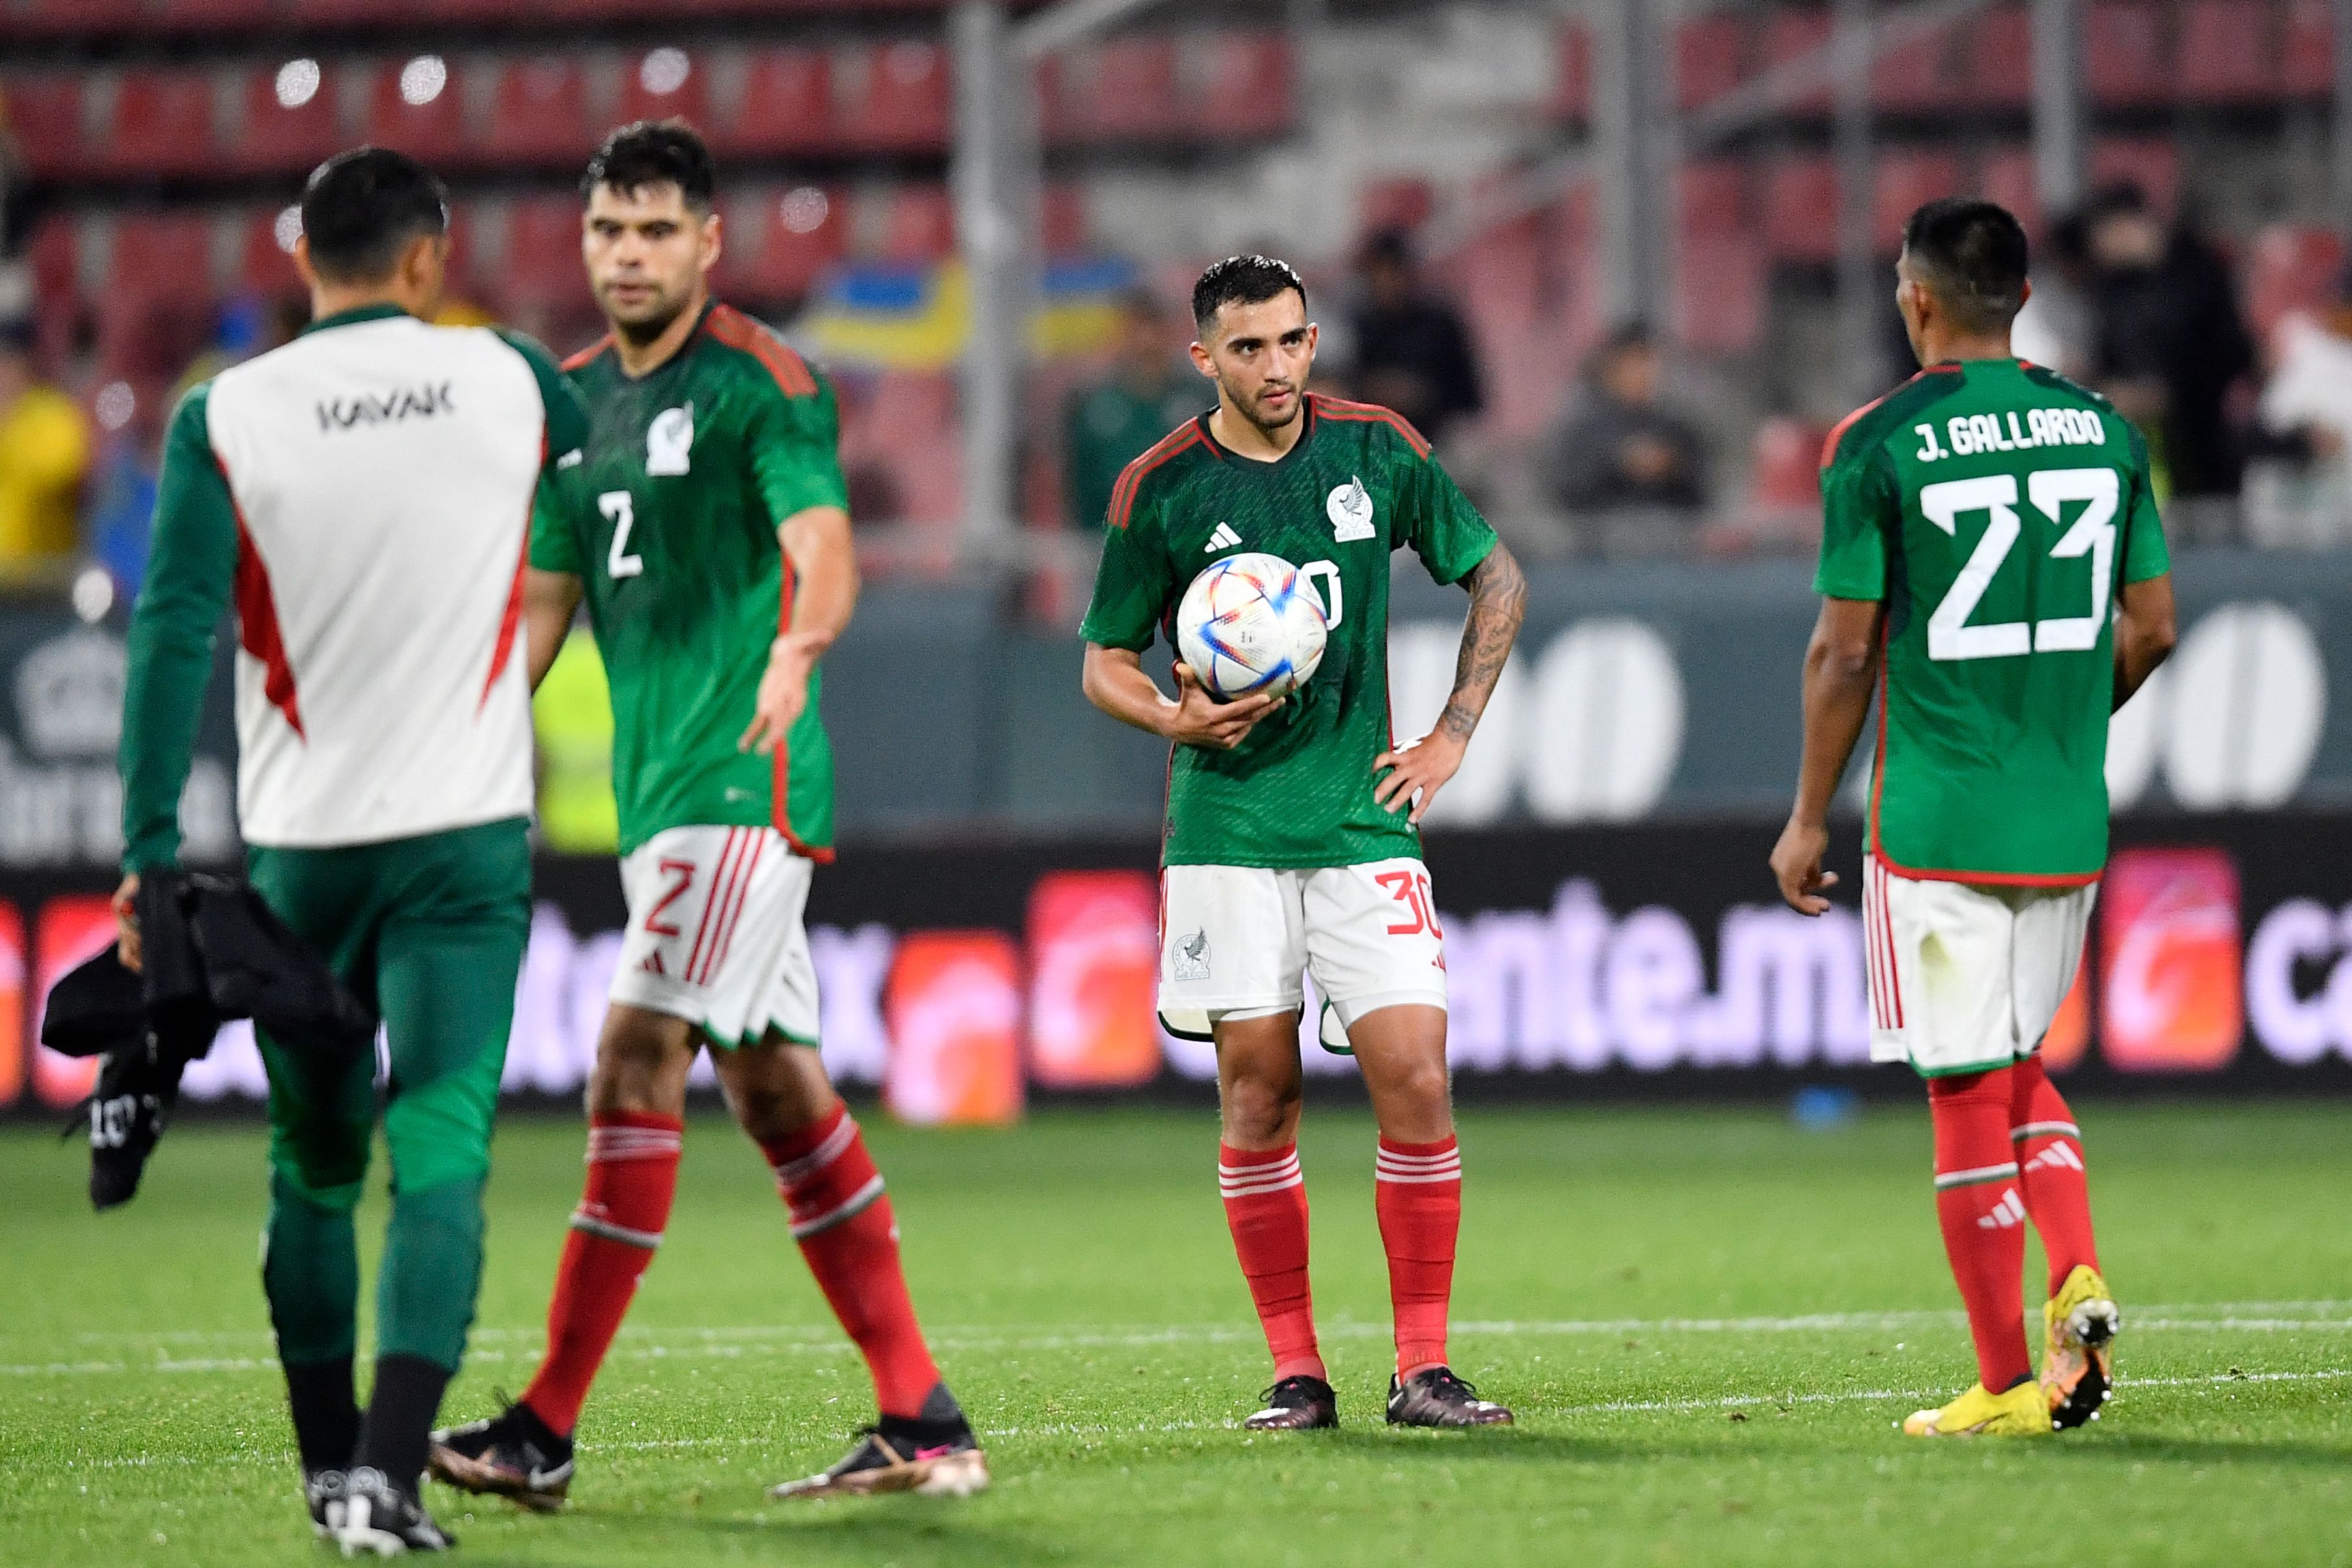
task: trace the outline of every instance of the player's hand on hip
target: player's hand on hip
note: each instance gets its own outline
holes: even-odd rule
[[[1416,742],[1381,754],[1373,763],[1373,770],[1391,769],[1376,785],[1375,801],[1391,814],[1410,805],[1409,821],[1417,827],[1441,788],[1457,772],[1466,750],[1467,738],[1437,729]]]
[[[1230,750],[1241,744],[1256,724],[1281,705],[1282,698],[1263,692],[1221,703],[1207,691],[1190,666],[1180,662],[1173,667],[1180,699],[1168,714],[1165,732],[1171,741],[1210,749]]]
[[[1822,892],[1839,883],[1838,874],[1822,870],[1829,838],[1825,827],[1790,819],[1771,852],[1770,864],[1784,900],[1796,911],[1810,916],[1819,916],[1832,905]]]
[[[117,923],[119,956],[125,967],[136,973],[142,969],[143,954],[135,903],[141,884],[140,874],[133,873],[126,875],[111,899],[111,908]]]
[[[827,640],[817,633],[784,633],[775,640],[756,696],[754,716],[739,742],[739,751],[755,751],[762,757],[772,755],[805,708],[810,674]]]

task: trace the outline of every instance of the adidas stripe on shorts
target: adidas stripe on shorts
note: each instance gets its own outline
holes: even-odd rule
[[[772,1030],[799,1043],[814,1045],[820,1037],[817,982],[802,920],[814,867],[770,827],[687,826],[659,832],[622,862],[622,873],[629,919],[609,997],[613,1001],[678,1017],[699,1026],[715,1044],[729,1047],[758,1040]]]
[[[2005,886],[1894,876],[1875,856],[1864,855],[1864,914],[1874,1061],[1906,1061],[1928,1077],[2001,1068],[2039,1047],[2077,974],[2096,894],[2096,883],[2078,887]]]
[[[1447,1007],[1443,937],[1424,864],[1413,856],[1309,871],[1206,865],[1171,865],[1164,870],[1159,1006],[1163,1024],[1177,1035],[1204,1040],[1213,1020],[1294,1012],[1304,1004],[1303,973],[1312,973],[1318,991],[1341,1028],[1381,1008],[1403,1003]]]

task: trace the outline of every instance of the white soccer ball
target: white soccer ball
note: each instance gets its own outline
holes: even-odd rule
[[[1323,655],[1328,632],[1327,611],[1315,585],[1293,564],[1270,553],[1248,552],[1217,560],[1196,577],[1186,590],[1176,618],[1178,653],[1211,694],[1227,701],[1261,692],[1281,696],[1312,677]]]

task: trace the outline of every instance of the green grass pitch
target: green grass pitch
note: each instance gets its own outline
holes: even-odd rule
[[[1299,1564],[2352,1563],[2352,1183],[2342,1104],[2083,1109],[2107,1270],[2126,1306],[2119,1401],[2089,1430],[2031,1443],[1906,1441],[1894,1423],[1969,1382],[1972,1364],[1933,1223],[1925,1110],[1875,1112],[1843,1132],[1805,1134],[1773,1112],[1482,1111],[1465,1115],[1465,1199],[1454,1364],[1520,1416],[1513,1431],[1393,1434],[1379,1419],[1388,1361],[1386,1282],[1371,1210],[1372,1131],[1360,1114],[1310,1110],[1303,1151],[1313,1204],[1317,1298],[1346,1425],[1340,1433],[1253,1438],[1236,1430],[1267,1370],[1215,1198],[1213,1117],[1198,1112],[1049,1113],[1012,1132],[914,1133],[866,1120],[897,1201],[915,1293],[948,1375],[988,1438],[998,1482],[984,1498],[770,1505],[764,1485],[829,1463],[869,1410],[867,1384],[802,1267],[757,1155],[717,1118],[693,1124],[673,1228],[589,1409],[572,1509],[540,1519],[432,1489],[430,1500],[472,1564]],[[0,1564],[313,1564],[254,1264],[263,1189],[256,1130],[187,1124],[173,1133],[131,1209],[94,1218],[81,1202],[82,1151],[26,1127],[0,1137]],[[448,1409],[468,1418],[530,1375],[553,1259],[581,1176],[577,1124],[514,1119],[499,1134],[488,1269],[474,1352]]]

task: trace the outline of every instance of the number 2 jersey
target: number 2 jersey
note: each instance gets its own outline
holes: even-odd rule
[[[1852,416],[1831,435],[1823,457],[1824,524],[1815,591],[1830,597],[1886,602],[1886,642],[1868,838],[1886,869],[1905,877],[2029,885],[2078,885],[2097,880],[2106,861],[2109,810],[2103,769],[2114,688],[2112,613],[2119,584],[2154,579],[2169,570],[2142,438],[2106,402],[2052,371],[2011,359],[1937,364]]]
[[[807,705],[772,758],[739,750],[775,637],[788,621],[793,576],[777,535],[782,522],[808,507],[847,506],[837,453],[838,412],[831,388],[781,340],[731,307],[712,303],[679,352],[640,379],[625,376],[609,338],[564,366],[591,413],[591,431],[575,462],[562,457],[534,513],[529,559],[534,568],[578,575],[611,686],[614,725],[614,780],[624,857],[658,832],[684,825],[775,826],[797,852],[829,860],[833,821],[832,756],[818,713],[819,676],[811,672]]]
[[[1309,394],[1300,416],[1307,423],[1292,450],[1270,464],[1235,456],[1214,441],[1205,414],[1185,423],[1128,467],[1111,495],[1104,554],[1082,633],[1090,643],[1139,652],[1163,633],[1173,643],[1172,617],[1193,577],[1218,559],[1244,551],[1266,551],[1296,564],[1323,599],[1330,631],[1318,672],[1231,752],[1177,745],[1171,761],[1164,862],[1296,869],[1346,866],[1421,852],[1417,830],[1376,802],[1374,760],[1391,747],[1386,645],[1391,552],[1411,546],[1440,583],[1458,582],[1490,554],[1496,537],[1404,418],[1386,409]]]

